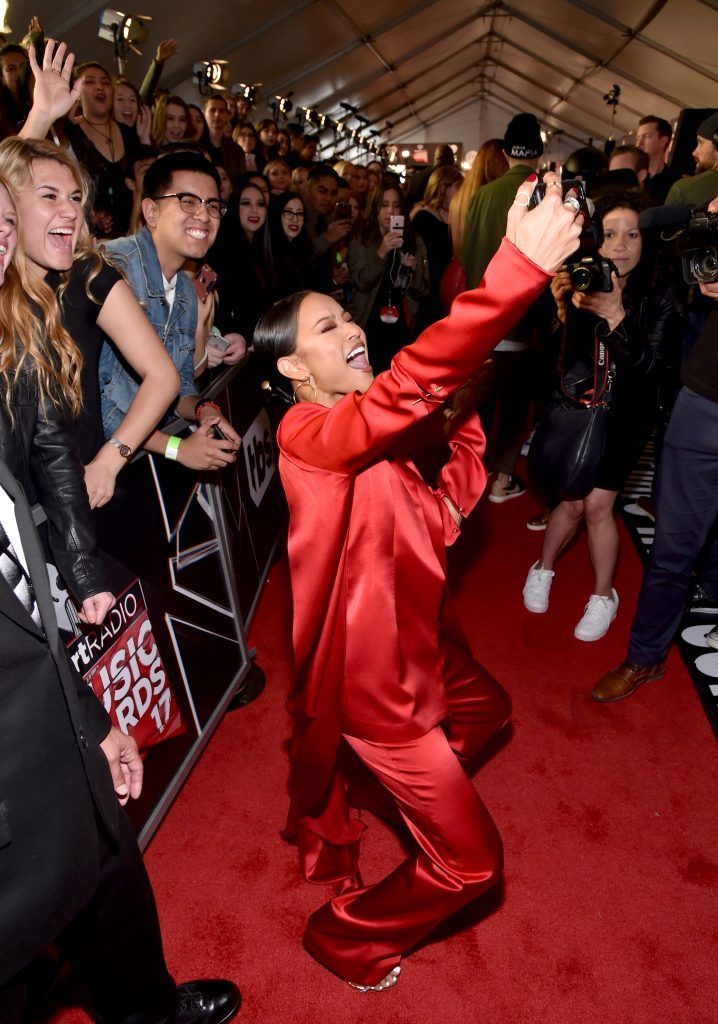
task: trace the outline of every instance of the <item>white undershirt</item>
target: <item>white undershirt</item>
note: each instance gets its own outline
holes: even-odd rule
[[[177,274],[175,274],[169,282],[162,274],[163,286],[168,307],[168,317],[171,312],[174,304],[177,280]]]

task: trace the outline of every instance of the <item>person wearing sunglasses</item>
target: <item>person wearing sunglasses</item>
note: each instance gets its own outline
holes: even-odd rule
[[[147,171],[144,179],[142,209],[146,224],[138,233],[106,244],[105,255],[121,270],[173,360],[180,376],[179,398],[167,418],[179,415],[191,423],[196,419],[200,426],[192,435],[179,441],[159,428],[145,441],[145,448],[196,470],[220,469],[235,461],[241,439],[212,403],[200,404],[194,380],[194,353],[199,304],[192,282],[181,270],[186,260],[201,262],[217,236],[219,225],[228,207],[220,198],[220,181],[215,167],[199,154],[181,151],[162,156]],[[114,349],[108,345],[103,348],[100,364],[103,424],[106,436],[112,435],[137,390],[138,382],[119,359]],[[219,427],[226,439],[216,440],[213,427]]]

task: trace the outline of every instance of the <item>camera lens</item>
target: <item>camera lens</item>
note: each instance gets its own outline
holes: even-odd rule
[[[715,248],[710,248],[696,253],[692,256],[691,266],[692,276],[698,283],[712,283],[718,279],[718,255]]]
[[[593,276],[590,269],[586,267],[577,267],[572,271],[571,280],[574,290],[581,292],[585,292],[590,289],[593,280]]]

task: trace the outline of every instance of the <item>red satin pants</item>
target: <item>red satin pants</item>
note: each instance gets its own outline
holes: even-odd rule
[[[510,699],[491,676],[473,661],[468,674],[466,660],[446,684],[451,712],[449,720],[417,739],[399,744],[380,744],[344,734],[345,741],[391,795],[416,844],[418,850],[379,883],[369,886],[359,885],[341,893],[311,916],[304,938],[304,945],[314,957],[344,979],[360,984],[376,984],[401,960],[401,956],[449,916],[487,890],[499,879],[502,869],[502,844],[496,827],[464,769],[486,743],[507,722],[510,712]]]

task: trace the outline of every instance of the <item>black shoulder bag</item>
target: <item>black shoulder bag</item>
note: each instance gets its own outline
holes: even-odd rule
[[[593,386],[578,396],[569,393],[565,379],[566,331],[564,326],[559,363],[559,388],[546,405],[544,413],[530,446],[528,461],[529,471],[537,483],[553,496],[570,501],[584,498],[594,488],[598,468],[604,453],[606,433],[606,419],[612,379],[611,360],[604,344],[595,333]]]

